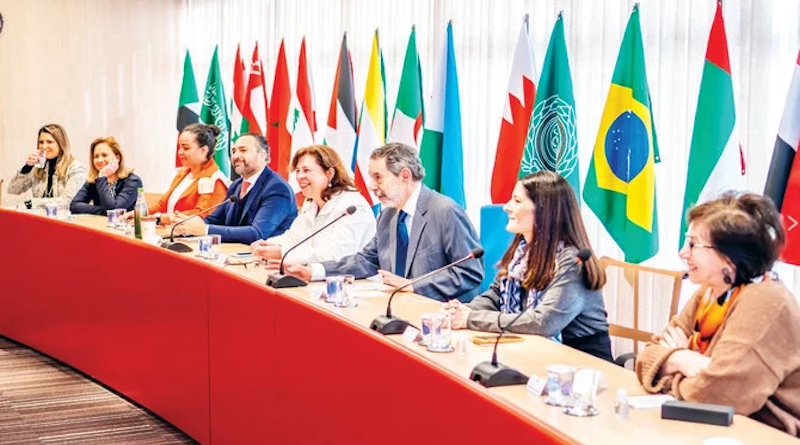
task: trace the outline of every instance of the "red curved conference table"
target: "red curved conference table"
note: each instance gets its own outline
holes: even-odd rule
[[[588,418],[569,417],[520,386],[486,389],[468,380],[470,368],[489,358],[491,351],[468,343],[466,355],[429,353],[397,336],[382,337],[366,328],[371,320],[385,310],[386,294],[363,297],[358,308],[336,310],[311,297],[307,287],[280,291],[265,286],[266,272],[262,269],[223,269],[197,259],[156,248],[105,229],[104,217],[80,217],[71,223],[0,209],[0,232],[4,245],[0,297],[0,334],[53,357],[89,375],[155,413],[203,444],[284,443],[495,443],[517,440],[540,444],[702,444],[708,437],[733,437],[744,443],[797,444],[796,438],[737,414],[732,426],[725,427],[661,420],[658,409],[632,410],[626,420],[613,414],[615,390],[626,389],[630,395],[644,394],[633,373],[541,337],[525,336],[525,342],[501,345],[500,360],[528,374],[544,375],[546,365],[559,363],[602,370],[608,379],[608,390],[598,396],[599,416]],[[393,305],[394,314],[411,321],[440,306],[438,302],[412,294],[399,294]],[[244,250],[245,246],[223,245],[229,251]]]
[[[201,443],[305,443],[328,442],[355,443],[491,443],[513,437],[544,444],[577,443],[535,418],[499,400],[465,378],[452,373],[393,341],[374,333],[326,309],[211,265],[104,231],[23,213],[0,210],[0,228],[4,241],[2,293],[0,300],[0,334],[47,354],[87,374],[165,419]]]

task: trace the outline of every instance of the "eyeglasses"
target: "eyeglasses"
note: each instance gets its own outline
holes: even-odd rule
[[[712,245],[706,244],[696,243],[692,240],[693,236],[688,233],[685,233],[684,247],[688,247],[689,250],[692,251],[696,248],[718,249],[717,247]]]

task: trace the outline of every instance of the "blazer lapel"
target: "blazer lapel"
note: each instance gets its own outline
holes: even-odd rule
[[[269,175],[273,173],[271,171],[268,167],[265,167],[257,181],[248,192],[245,204],[241,217],[236,225],[241,225],[254,201],[257,201],[265,182],[269,179]],[[239,185],[239,191],[244,183],[243,178]]]
[[[430,191],[423,185],[418,198],[415,214],[412,219],[412,224],[411,231],[409,235],[409,245],[407,253],[405,276],[407,276],[413,264],[412,264],[419,246],[421,235],[427,223],[426,215],[427,211],[427,202]]]

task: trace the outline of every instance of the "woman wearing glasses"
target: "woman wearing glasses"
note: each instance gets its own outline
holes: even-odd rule
[[[785,237],[780,215],[768,198],[753,194],[727,196],[694,207],[689,213],[689,230],[680,255],[688,267],[688,277],[694,283],[702,286],[683,309],[637,358],[636,373],[646,391],[670,393],[678,399],[733,406],[738,414],[747,415],[796,436],[800,434],[800,309],[794,296],[769,272],[784,245]]]

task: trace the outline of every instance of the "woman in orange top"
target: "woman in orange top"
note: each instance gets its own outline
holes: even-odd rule
[[[161,224],[169,224],[173,222],[177,213],[188,216],[192,215],[219,203],[225,199],[230,180],[221,172],[213,158],[217,135],[221,132],[216,125],[191,124],[184,129],[179,137],[179,147],[178,154],[183,166],[178,172],[167,191],[157,202],[150,205],[148,209],[149,213],[155,215]]]

